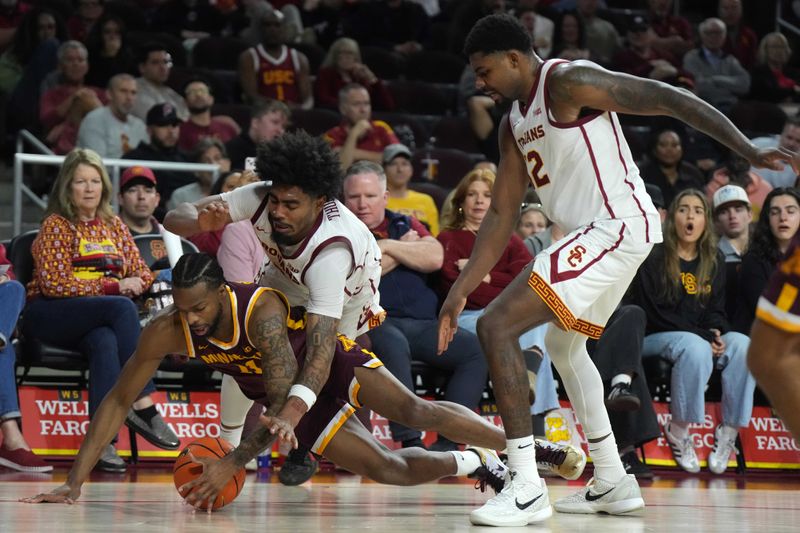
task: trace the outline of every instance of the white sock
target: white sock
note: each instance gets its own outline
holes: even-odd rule
[[[595,477],[602,479],[611,483],[615,483],[624,478],[626,474],[625,470],[620,458],[613,432],[599,442],[589,442],[589,451],[595,470]]]
[[[456,463],[456,471],[454,475],[459,476],[463,476],[471,474],[477,470],[482,464],[480,459],[477,453],[468,450],[463,452],[459,451],[450,451],[449,453],[454,456]]]
[[[220,419],[221,423],[220,436],[228,441],[234,446],[238,446],[241,440],[246,416],[254,401],[244,395],[238,385],[232,377],[226,374],[223,376],[220,397]]]
[[[617,374],[612,378],[611,383],[611,387],[613,387],[619,383],[623,383],[629,385],[630,385],[632,381],[631,377],[627,374]]]
[[[539,482],[540,478],[538,473],[535,454],[534,436],[530,435],[522,438],[512,439],[507,439],[507,443],[508,465],[509,469],[523,475],[527,480]]]
[[[669,422],[668,431],[675,437],[682,440],[688,437],[689,435],[688,431],[690,423],[689,422],[677,421],[673,419]]]
[[[241,441],[243,430],[243,425],[232,428],[227,428],[221,424],[220,429],[220,437],[224,439],[230,443],[233,447],[238,447]]]

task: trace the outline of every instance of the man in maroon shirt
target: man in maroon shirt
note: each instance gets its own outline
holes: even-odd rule
[[[354,82],[343,87],[339,93],[339,109],[343,119],[341,124],[325,132],[324,137],[340,155],[342,168],[346,169],[354,162],[361,160],[368,160],[378,163],[382,161],[383,151],[386,146],[400,142],[391,128],[386,122],[371,119],[371,104],[369,92],[362,86]]]
[[[727,36],[723,51],[736,57],[746,70],[750,70],[755,64],[759,42],[758,37],[753,29],[742,22],[742,5],[741,0],[719,0],[718,9],[718,16],[727,26]]]
[[[215,101],[210,86],[203,78],[193,78],[184,84],[182,93],[185,99],[189,112],[189,118],[181,125],[178,143],[179,149],[189,153],[193,151],[200,140],[207,137],[213,137],[224,143],[228,142],[239,134],[241,130],[239,126],[231,117],[224,115],[212,116],[211,111]]]
[[[673,0],[648,0],[648,16],[652,29],[656,35],[653,45],[658,49],[670,53],[678,58],[682,58],[684,54],[694,47],[692,26],[688,20],[683,17],[672,15],[673,5]]]

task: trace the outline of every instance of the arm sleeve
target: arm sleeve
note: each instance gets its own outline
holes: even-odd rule
[[[307,308],[307,312],[341,319],[344,302],[344,290],[346,279],[353,267],[353,261],[351,253],[347,245],[343,243],[335,243],[324,248],[308,268],[305,274],[305,283],[309,290],[309,298]]]
[[[469,255],[463,250],[455,236],[455,232],[446,231],[439,234],[437,238],[443,246],[443,264],[440,273],[440,282],[443,294],[447,293],[459,275],[459,271],[456,265],[458,259],[465,258]]]
[[[85,280],[76,278],[73,272],[72,263],[73,252],[72,243],[75,236],[74,231],[62,217],[50,216],[43,223],[40,231],[32,246],[32,255],[34,259],[34,269],[33,276],[40,290],[44,296],[53,298],[66,297],[109,295],[119,294],[119,283],[115,280],[104,278],[92,280]]]
[[[263,182],[258,182],[241,187],[229,192],[221,194],[221,199],[226,202],[233,222],[237,222],[243,220],[247,220],[255,213],[262,201],[259,192],[265,186]]]
[[[225,279],[232,281],[242,281],[253,282],[263,260],[263,251],[259,245],[253,229],[246,220],[226,226],[223,232],[217,255],[218,261],[223,269]]]

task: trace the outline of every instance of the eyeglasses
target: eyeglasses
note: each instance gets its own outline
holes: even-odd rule
[[[210,94],[210,92],[207,88],[203,87],[199,87],[195,88],[190,88],[185,91],[185,96],[188,96],[194,94],[202,95],[206,95]]]
[[[520,210],[524,210],[529,207],[533,208],[540,209],[543,207],[541,203],[532,203],[522,202],[521,205]]]

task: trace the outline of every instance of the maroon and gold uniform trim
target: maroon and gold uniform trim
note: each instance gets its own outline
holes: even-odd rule
[[[564,330],[573,330],[594,339],[599,338],[604,329],[603,327],[578,318],[573,314],[547,282],[537,272],[532,272],[529,278],[528,283],[529,287],[536,293],[553,312]]]
[[[323,454],[327,446],[338,431],[346,422],[355,411],[354,407],[346,403],[331,420],[321,433],[311,449],[312,452],[319,455]]]

